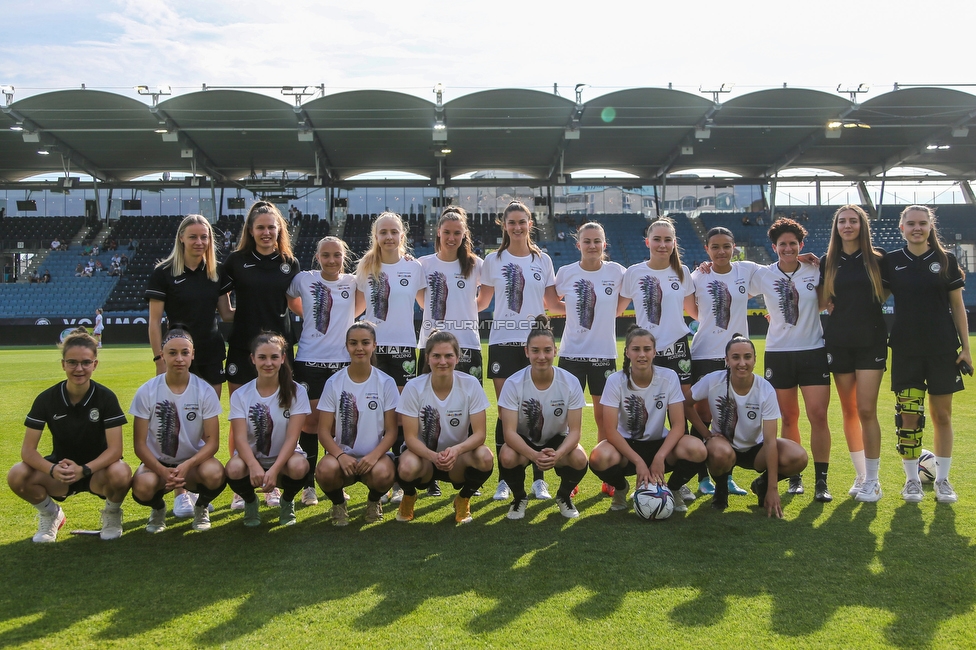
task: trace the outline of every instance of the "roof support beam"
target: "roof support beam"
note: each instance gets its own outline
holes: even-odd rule
[[[933,141],[951,137],[954,130],[964,127],[976,116],[976,111],[972,111],[948,127],[944,127],[932,132],[919,142],[906,148],[885,160],[882,164],[871,169],[868,174],[873,177],[881,174],[894,167],[901,165],[909,158],[925,151],[925,147]]]
[[[331,181],[336,178],[333,166],[326,151],[319,135],[316,131],[310,117],[302,106],[296,106],[295,111],[299,121],[299,126],[304,125],[304,130],[311,132],[312,142],[312,147],[316,155],[316,170],[318,173],[320,163],[324,164],[324,171],[327,180]]]
[[[976,205],[976,196],[971,185],[969,181],[961,181],[958,183],[964,198],[966,204],[971,205]]]
[[[765,171],[765,176],[774,176],[781,170],[788,166],[812,147],[825,138],[825,130],[817,129],[805,138],[791,150]],[[840,113],[835,119],[841,121],[857,109],[857,104],[852,104],[851,106]]]
[[[220,171],[217,166],[194,140],[184,131],[179,126],[165,111],[161,110],[155,107],[149,109],[159,120],[164,122],[176,130],[179,143],[186,148],[192,149],[195,157],[192,160],[192,171],[196,174],[196,165],[198,165],[211,176],[212,180],[223,181],[227,180],[226,175]]]
[[[655,179],[665,177],[680,157],[685,147],[693,147],[695,132],[701,129],[708,128],[709,122],[718,111],[721,110],[722,104],[715,101],[712,106],[704,113],[694,128],[689,131],[681,140],[669,153],[655,174]]]

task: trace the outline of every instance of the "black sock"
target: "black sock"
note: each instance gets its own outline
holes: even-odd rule
[[[728,480],[731,475],[731,471],[714,477],[713,479],[715,490],[715,497],[724,497],[726,504],[729,495]]]
[[[301,491],[305,485],[305,477],[298,479],[294,479],[284,474],[280,475],[278,480],[282,487],[281,501],[292,502],[299,491]]]
[[[526,468],[522,465],[517,465],[513,468],[506,468],[499,463],[499,473],[501,480],[504,480],[510,489],[513,499],[516,502],[522,499],[526,498],[525,485],[525,478]]]
[[[465,469],[464,476],[464,484],[460,491],[459,496],[462,498],[466,498],[470,499],[474,494],[485,482],[491,475],[491,470],[485,471],[479,470],[474,467],[470,466]]]
[[[344,489],[340,488],[332,491],[325,492],[325,494],[330,500],[334,505],[341,505],[345,504],[345,499],[343,491]]]
[[[561,481],[556,496],[566,501],[570,500],[572,492],[586,474],[588,465],[581,469],[576,469],[568,465],[555,468],[556,475],[560,477]]]
[[[668,488],[674,493],[683,486],[694,476],[698,473],[700,467],[704,465],[703,463],[694,463],[690,461],[679,459],[675,464],[667,483]]]
[[[199,495],[195,507],[199,508],[208,506],[214,498],[215,498],[224,490],[226,483],[222,480],[219,486],[213,489],[207,487],[202,482],[197,485],[197,491]]]
[[[814,462],[815,472],[815,477],[817,482],[822,481],[826,482],[828,470],[829,462]]]
[[[369,502],[378,502],[385,493],[385,491],[382,492],[369,488],[367,497]]]
[[[315,478],[314,474],[318,459],[319,442],[317,434],[302,431],[299,438],[299,446],[305,452],[310,468],[304,479],[303,487],[315,487]]]
[[[623,490],[627,489],[627,482],[623,467],[618,464],[614,465],[604,470],[597,471],[591,468],[594,474],[604,482],[611,486],[616,490]]]
[[[402,490],[405,496],[414,496],[417,494],[416,481],[410,481],[404,480],[401,476],[397,475],[397,483]]]
[[[231,488],[235,494],[241,496],[245,503],[251,503],[255,501],[256,496],[254,487],[251,485],[249,476],[245,476],[244,478],[238,479],[228,479],[227,483]]]
[[[533,482],[539,480],[544,480],[545,475],[543,471],[539,469],[533,463]]]
[[[165,489],[156,492],[150,500],[146,501],[139,499],[133,492],[132,496],[133,500],[141,505],[150,507],[154,509],[165,509],[165,502],[163,498],[165,493]]]

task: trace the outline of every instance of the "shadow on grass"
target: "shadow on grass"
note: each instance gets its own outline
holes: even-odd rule
[[[589,596],[571,608],[574,616],[597,622],[617,613],[628,595],[668,589],[686,590],[695,595],[671,608],[670,617],[677,627],[704,628],[731,616],[729,598],[768,596],[773,604],[769,628],[781,636],[801,638],[819,631],[841,607],[876,607],[894,615],[884,632],[887,643],[903,647],[931,644],[941,622],[970,611],[976,599],[976,559],[967,539],[957,533],[953,507],[939,506],[927,533],[919,506],[899,505],[881,542],[871,530],[876,508],[846,500],[832,509],[825,520],[822,505],[797,499],[790,509],[801,508],[793,522],[767,520],[760,511],[717,513],[701,502],[687,515],[654,525],[639,521],[631,512],[603,513],[610,501],[591,496],[577,502],[586,516],[571,523],[560,516],[553,502],[530,501],[525,521],[506,521],[507,506],[485,497],[473,503],[475,523],[455,528],[448,498],[418,502],[418,520],[405,525],[395,521],[390,507],[382,524],[363,524],[364,504],[354,495],[348,528],[330,526],[327,506],[301,510],[298,527],[277,528],[275,511],[262,508],[266,524],[254,531],[242,527],[239,515],[220,508],[213,518],[215,528],[207,533],[192,533],[186,520],[153,537],[144,533],[140,509],[127,506],[130,516],[123,539],[109,544],[90,538],[73,538],[43,548],[28,541],[4,545],[0,560],[6,588],[0,595],[0,624],[15,625],[0,635],[0,646],[36,642],[87,619],[112,612],[96,640],[117,641],[155,630],[192,612],[229,601],[232,613],[182,643],[212,646],[233,643],[271,624],[281,614],[351,597],[352,628],[365,631],[392,626],[430,601],[473,594],[491,604],[467,615],[467,632],[476,635],[498,631],[553,597],[582,588]],[[920,576],[935,588],[923,591]]]

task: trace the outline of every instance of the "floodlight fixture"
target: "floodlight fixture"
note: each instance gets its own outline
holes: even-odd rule
[[[10,126],[9,128],[11,131],[20,132],[24,131],[24,129],[23,122],[18,122],[15,124]]]
[[[952,130],[952,137],[959,138],[964,138],[968,137],[969,133],[968,127],[959,127]]]
[[[40,143],[40,138],[39,133],[35,132],[27,131],[23,131],[22,134],[23,141],[26,143]]]
[[[435,95],[436,99],[436,109],[440,112],[443,108],[443,94],[445,90],[445,86],[441,83],[437,83],[433,88],[432,91]]]
[[[714,104],[719,104],[719,96],[722,94],[727,94],[731,93],[735,83],[722,83],[721,85],[708,87],[703,85],[699,87],[699,92],[703,94],[712,94]]]
[[[846,86],[843,84],[838,84],[836,92],[849,95],[852,103],[857,104],[857,96],[860,94],[864,94],[870,92],[870,84],[865,83],[861,83],[857,85],[850,85]]]
[[[147,85],[136,86],[136,90],[139,95],[148,96],[152,96],[152,106],[153,108],[157,107],[160,96],[167,96],[172,94],[171,86],[163,85],[154,88]]]
[[[295,112],[298,113],[301,105],[302,99],[305,96],[310,96],[315,93],[308,91],[309,86],[305,86],[282,86],[280,91],[282,95],[294,97],[295,105]]]
[[[12,105],[15,88],[13,85],[0,85],[0,91],[4,96],[5,102],[6,106]]]
[[[951,149],[951,145],[942,143],[932,143],[926,146],[926,150],[929,151],[947,150]]]

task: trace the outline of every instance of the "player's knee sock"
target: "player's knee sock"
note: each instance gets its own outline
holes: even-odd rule
[[[317,465],[319,444],[317,433],[310,433],[302,431],[300,435],[299,440],[299,445],[306,455],[310,468],[303,482],[303,487],[315,487],[315,469]]]
[[[305,477],[298,479],[294,479],[289,476],[282,474],[279,478],[282,488],[281,500],[288,502],[294,501],[294,499],[298,492],[305,487]]]
[[[345,502],[345,498],[342,487],[337,489],[330,491],[325,492],[325,496],[329,498],[333,505],[343,505]]]
[[[727,502],[729,494],[728,480],[731,476],[733,472],[727,472],[713,477],[713,481],[715,489],[715,497],[721,499],[723,498]]]
[[[224,489],[227,484],[222,480],[220,484],[217,488],[209,488],[201,482],[198,485],[198,492],[199,496],[196,503],[196,507],[205,507],[209,505],[213,499],[217,497]]]
[[[828,462],[814,462],[815,474],[815,480],[818,482],[822,481],[825,482],[827,481],[828,468],[829,464]]]
[[[572,492],[586,474],[588,466],[578,469],[568,466],[554,468],[556,475],[560,477],[561,481],[556,496],[566,501],[570,500]]]
[[[385,492],[378,491],[372,488],[369,488],[367,497],[368,501],[373,502],[378,502]]]
[[[142,500],[133,493],[133,500],[141,505],[149,507],[156,510],[161,509],[165,509],[165,503],[162,496],[165,494],[165,490],[158,490],[150,500]]]
[[[870,459],[872,458],[865,458],[865,464],[866,480],[870,480],[874,481],[878,480],[879,474],[880,458]]]
[[[866,459],[864,451],[862,450],[855,452],[850,452],[850,456],[856,472],[856,475],[863,478],[866,474]]]
[[[545,473],[533,464],[533,482],[539,480],[544,480]]]
[[[462,498],[471,498],[474,494],[486,481],[491,475],[491,470],[483,471],[471,466],[465,468],[464,477],[464,484],[460,491],[459,496]]]
[[[404,480],[401,476],[397,475],[397,483],[402,490],[405,496],[414,496],[417,494],[416,481],[410,481]]]
[[[254,487],[251,485],[249,476],[238,479],[228,479],[227,483],[236,495],[241,496],[245,503],[251,503],[255,501],[256,496]]]
[[[500,478],[506,482],[511,492],[514,501],[518,501],[522,499],[526,498],[525,483],[525,478],[526,468],[522,465],[517,465],[513,468],[506,468],[499,463],[499,472]]]
[[[679,459],[676,463],[667,482],[668,487],[673,493],[679,489],[689,481],[691,477],[695,476],[704,463],[695,463],[687,460]]]
[[[502,423],[500,418],[496,418],[495,437],[496,458],[500,458],[500,451],[504,441],[503,428]],[[499,475],[501,478],[502,470],[500,462],[498,466],[499,471]]]
[[[596,470],[590,467],[594,474],[604,482],[611,486],[616,490],[623,490],[627,489],[627,483],[624,468],[617,463],[608,468],[603,470]]]
[[[949,471],[951,466],[951,457],[942,457],[936,456],[936,481],[948,480]]]

